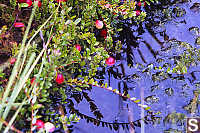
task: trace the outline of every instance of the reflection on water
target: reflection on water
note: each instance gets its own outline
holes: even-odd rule
[[[195,40],[199,33],[198,29],[200,26],[200,7],[197,0],[185,1],[187,0],[175,0],[170,3],[170,1],[165,1],[157,5],[153,5],[150,7],[146,7],[147,12],[150,11],[147,15],[147,22],[137,25],[128,23],[123,26],[124,31],[119,34],[119,38],[124,44],[122,52],[116,55],[118,60],[116,65],[113,67],[107,67],[106,74],[102,76],[108,81],[113,88],[118,88],[120,92],[128,92],[130,95],[140,99],[146,104],[150,106],[153,111],[160,112],[160,123],[140,123],[142,128],[135,126],[135,129],[129,126],[129,129],[115,125],[117,131],[113,130],[113,127],[109,127],[109,123],[127,123],[138,120],[147,114],[146,112],[142,113],[143,110],[133,103],[123,99],[117,95],[101,88],[95,87],[94,86],[87,96],[91,98],[89,101],[83,98],[83,101],[73,106],[83,113],[91,118],[95,118],[94,112],[91,112],[91,102],[95,103],[96,108],[103,116],[100,123],[108,123],[108,125],[103,127],[104,125],[94,126],[93,122],[87,123],[86,117],[80,121],[80,123],[74,125],[74,129],[73,133],[120,133],[139,132],[144,131],[147,133],[155,132],[154,133],[182,131],[182,133],[185,129],[184,120],[184,116],[198,116],[199,114],[198,105],[194,101],[198,99],[198,93],[193,90],[198,90],[200,84],[199,79],[199,65],[189,67],[187,74],[182,74],[166,73],[166,69],[169,67],[174,67],[179,59],[179,55],[183,53],[185,49],[181,44],[181,42],[187,42],[193,47],[199,47],[195,44]]]

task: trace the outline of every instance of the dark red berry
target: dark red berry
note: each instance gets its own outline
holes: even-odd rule
[[[106,29],[102,29],[100,32],[100,36],[102,37],[106,37],[107,35],[107,30]]]
[[[18,0],[19,3],[26,3],[26,0]]]
[[[62,74],[57,74],[56,81],[58,84],[62,84],[64,82],[64,78]]]
[[[139,1],[137,4],[139,7],[144,6],[147,4],[144,2]]]
[[[111,66],[115,64],[115,59],[112,57],[110,57],[106,59],[106,64],[110,66]]]
[[[146,2],[144,0],[143,5],[144,6],[146,6]]]
[[[34,83],[35,85],[35,79],[37,78],[33,77],[30,82],[32,86]]]
[[[140,10],[136,10],[136,16],[139,16],[141,12]]]

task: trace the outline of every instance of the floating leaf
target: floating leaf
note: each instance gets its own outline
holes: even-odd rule
[[[127,94],[126,97],[129,98],[130,98],[130,94]]]
[[[105,83],[105,88],[109,87],[108,86],[108,83]]]
[[[134,101],[135,103],[139,103],[141,101],[139,99]]]
[[[148,110],[152,107],[146,107],[145,110]]]

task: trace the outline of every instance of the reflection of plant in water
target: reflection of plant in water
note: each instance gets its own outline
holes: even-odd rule
[[[178,125],[183,127],[184,126],[185,118],[186,120],[186,115],[182,113],[173,112],[169,114],[168,114],[163,121],[165,125],[167,124]],[[178,130],[178,129],[171,128],[169,129],[164,131],[164,133],[171,133],[171,131],[173,131],[177,133],[181,133],[183,132]],[[185,130],[184,128],[183,130]]]
[[[164,130],[164,133],[182,133],[184,132],[177,129],[173,129],[171,128],[167,130]]]
[[[126,99],[128,99],[133,102],[137,104],[139,106],[145,109],[145,110],[149,110],[150,108],[149,106],[140,104],[140,100],[135,98],[136,97],[130,97],[130,95],[128,94],[123,94],[125,93],[121,94],[117,89],[112,89],[112,87],[108,87],[108,84],[107,83],[99,85],[97,81],[94,81],[94,79],[90,79],[89,82],[87,79],[85,80],[70,79],[66,82],[70,85],[74,85],[73,84],[81,86],[84,85],[82,86],[90,85],[98,87],[103,88],[116,94],[121,96]],[[82,91],[81,89],[80,91]]]
[[[125,99],[128,99],[135,103],[140,107],[144,108],[149,113],[149,117],[144,118],[146,123],[154,122],[156,118],[149,106],[140,103],[140,100],[134,97],[130,97],[128,93],[120,93],[117,89],[113,89],[106,84],[99,85],[94,78],[100,67],[105,68],[105,60],[112,55],[113,56],[121,51],[122,44],[119,40],[115,39],[116,42],[113,42],[113,36],[117,34],[121,29],[114,26],[120,25],[120,19],[127,18],[131,18],[137,21],[143,21],[145,17],[145,12],[136,13],[135,8],[135,2],[132,7],[129,3],[122,4],[118,1],[112,5],[113,9],[117,9],[116,13],[113,14],[106,9],[102,7],[101,3],[97,4],[97,1],[80,1],[76,0],[59,3],[52,0],[48,1],[44,0],[42,9],[37,9],[36,0],[25,34],[20,49],[16,51],[17,59],[7,87],[1,90],[2,97],[1,101],[0,116],[6,121],[0,122],[0,131],[8,119],[10,127],[15,120],[20,121],[16,128],[24,128],[24,125],[28,126],[25,130],[32,130],[36,129],[34,123],[39,119],[47,121],[51,121],[53,115],[57,127],[63,127],[66,132],[69,128],[65,124],[71,124],[71,122],[78,122],[78,119],[77,115],[86,119],[97,125],[102,124],[117,129],[119,125],[126,126],[131,123],[112,123],[100,121],[103,116],[93,101],[84,90],[91,90],[92,86],[96,86],[108,90],[117,94]],[[91,118],[78,112],[73,106],[72,99],[75,99],[78,104],[84,98],[89,103],[90,109],[96,118]],[[71,115],[66,118],[67,111],[61,106],[52,104],[55,97],[58,98],[55,102],[61,104],[69,106]],[[22,4],[16,5],[16,1],[12,0],[10,1],[12,6],[18,8],[20,13],[22,13]],[[103,28],[103,30],[107,30],[103,38],[99,36],[99,28]],[[102,21],[101,27],[95,28],[94,23],[97,19]],[[130,6],[130,9],[126,11],[124,17],[120,10],[123,10],[126,6]],[[31,77],[35,78],[36,84],[32,83]],[[138,121],[133,123],[133,125],[140,126]],[[5,133],[9,130],[9,126],[5,127]],[[32,21],[35,15],[37,24]],[[35,27],[41,23],[42,23],[36,31]],[[77,48],[75,44],[79,44],[79,48]],[[28,35],[30,28],[32,31]],[[40,16],[42,15],[46,16],[43,18]],[[70,88],[67,91],[66,86]],[[115,65],[113,63],[109,65]]]
[[[196,65],[199,60],[200,62],[200,50],[196,48],[193,48],[190,44],[183,42],[182,42],[179,44],[186,48],[186,50],[180,55],[180,59],[177,62],[177,63],[176,67],[173,68],[173,72],[176,73],[183,74],[187,73],[187,69],[188,67]]]
[[[98,118],[94,118],[89,116],[82,113],[77,109],[74,108],[74,104],[72,100],[68,99],[69,101],[67,102],[69,102],[68,106],[70,109],[70,113],[74,113],[76,114],[81,118],[86,120],[88,124],[89,123],[92,123],[97,126],[108,127],[112,130],[112,129],[117,130],[121,127],[124,129],[126,128],[128,129],[130,125],[133,125],[135,127],[141,127],[141,121],[144,121],[146,125],[147,124],[155,124],[159,122],[160,121],[160,117],[155,116],[157,115],[152,114],[152,112],[148,112],[146,116],[144,116],[144,118],[133,121],[131,121],[126,123],[116,122],[118,121],[110,122],[102,121],[102,120]]]
[[[186,117],[184,114],[175,112],[173,112],[169,114],[165,117],[164,122],[164,124],[169,123],[173,124],[178,123],[181,125],[183,125]]]
[[[200,91],[199,93],[199,90],[197,91],[192,92],[194,93],[194,97],[190,102],[189,104],[183,107],[185,110],[192,114],[195,114],[199,103],[200,103],[198,99]]]

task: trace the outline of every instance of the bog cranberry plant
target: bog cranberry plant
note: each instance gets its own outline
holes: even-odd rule
[[[79,120],[76,113],[68,116],[63,110],[62,106],[59,107],[60,112],[59,117],[59,122],[54,124],[50,120],[50,116],[42,116],[42,111],[48,114],[54,113],[48,109],[52,101],[49,96],[57,93],[62,97],[61,105],[66,103],[67,96],[65,93],[66,86],[70,87],[71,93],[75,92],[84,93],[84,91],[92,89],[93,85],[115,93],[132,101],[147,111],[152,112],[148,106],[140,103],[140,100],[127,94],[121,93],[116,89],[112,89],[106,82],[100,83],[96,75],[100,68],[111,67],[117,66],[118,62],[115,55],[121,51],[122,45],[120,41],[112,38],[117,38],[117,34],[122,30],[120,27],[123,19],[129,19],[139,23],[145,20],[146,12],[135,8],[140,7],[148,6],[149,1],[138,1],[122,2],[118,0],[107,1],[103,0],[45,0],[41,1],[37,0],[10,0],[10,3],[7,2],[3,3],[6,7],[10,9],[9,12],[16,11],[18,16],[11,16],[4,21],[10,22],[7,26],[12,28],[4,30],[6,32],[0,32],[0,38],[11,32],[13,30],[18,29],[23,35],[22,41],[15,50],[9,64],[5,67],[1,67],[1,79],[8,82],[2,84],[3,89],[0,90],[0,131],[7,132],[10,130],[21,132],[16,128],[21,128],[28,123],[30,131],[42,131],[53,132],[55,127],[61,127],[68,133],[68,125],[72,122],[78,122]],[[9,77],[4,69],[9,67],[12,71]],[[21,124],[16,122],[24,120]],[[22,15],[25,11],[27,16]],[[3,11],[4,15],[7,13]],[[150,2],[156,2],[152,0]],[[63,126],[57,124],[59,123]]]

